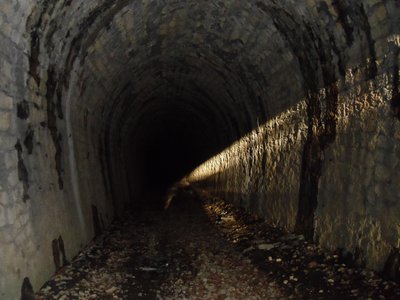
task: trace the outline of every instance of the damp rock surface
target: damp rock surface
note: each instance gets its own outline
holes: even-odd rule
[[[201,191],[185,187],[177,192],[167,210],[146,210],[127,213],[125,220],[114,222],[110,229],[98,238],[69,264],[60,270],[37,294],[36,299],[305,299],[398,299],[400,295],[400,285],[380,277],[377,273],[356,267],[352,262],[348,261],[338,252],[326,253],[315,245],[307,242],[303,236],[288,233],[278,228],[271,227],[261,220],[251,216]]]

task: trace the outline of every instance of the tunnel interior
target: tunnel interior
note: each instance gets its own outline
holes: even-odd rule
[[[245,133],[245,128],[250,129],[253,124],[247,124],[238,129],[238,119],[243,112],[235,112],[235,106],[241,107],[232,101],[236,99],[227,98],[226,94],[232,97],[224,86],[217,86],[225,78],[220,78],[211,71],[204,69],[200,60],[196,71],[191,70],[186,74],[182,74],[178,71],[168,77],[152,78],[156,91],[150,90],[149,94],[135,94],[132,98],[130,94],[121,96],[120,105],[125,108],[121,115],[111,117],[115,124],[108,124],[112,129],[110,133],[109,145],[104,146],[111,148],[117,144],[122,155],[120,162],[111,155],[106,159],[119,168],[124,168],[128,181],[115,181],[115,189],[121,189],[120,184],[128,184],[129,193],[132,203],[150,205],[152,201],[158,202],[162,201],[165,194],[170,187],[192,171],[203,162],[224,149]],[[214,86],[210,87],[210,82],[201,82],[198,73],[203,73],[212,78]],[[172,61],[170,67],[175,69],[179,61]],[[155,73],[169,72],[170,68],[161,69]],[[185,75],[190,78],[184,80]]]
[[[357,254],[367,267],[378,269],[399,258],[399,225],[400,208],[398,179],[400,167],[400,141],[397,103],[399,98],[400,32],[400,5],[397,0],[277,1],[273,0],[251,1],[92,0],[36,1],[7,0],[0,3],[0,67],[0,158],[4,167],[0,171],[0,222],[0,244],[6,253],[0,262],[8,276],[0,277],[0,297],[17,298],[15,292],[25,276],[30,277],[35,288],[44,282],[54,270],[53,258],[62,250],[72,257],[129,209],[162,207],[169,189],[183,178],[190,178],[193,184],[281,228],[301,234],[329,249],[338,248]],[[4,286],[11,286],[9,294],[1,295]]]
[[[264,65],[269,64],[272,57],[258,57],[257,52],[248,45],[260,48],[274,47],[274,43],[260,45],[256,33],[249,37],[247,45],[237,37],[244,29],[234,17],[226,19],[223,25],[217,15],[225,4],[210,4],[214,13],[188,17],[191,13],[187,5],[174,9],[172,4],[156,5],[132,3],[117,12],[107,28],[100,23],[96,33],[96,42],[85,43],[86,49],[78,70],[79,78],[76,82],[76,89],[80,91],[79,98],[71,98],[71,119],[84,122],[90,136],[100,136],[102,147],[101,155],[105,155],[103,171],[109,188],[120,207],[141,205],[153,201],[160,201],[170,186],[188,174],[203,162],[215,155],[267,120],[268,84],[260,59]],[[265,21],[262,11],[249,6],[239,15],[244,23],[249,17],[247,10],[251,11],[260,27]],[[73,123],[72,134],[81,135],[80,128]],[[122,32],[116,29],[121,22],[127,26]],[[285,100],[277,110],[281,110],[290,104]],[[227,11],[239,8],[226,6]],[[199,22],[192,22],[192,18],[197,18]],[[68,90],[75,90],[72,84]],[[157,18],[149,20],[154,14]]]

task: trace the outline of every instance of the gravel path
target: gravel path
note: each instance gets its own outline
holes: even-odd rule
[[[394,299],[400,299],[400,289],[397,284],[383,279],[373,272],[355,268],[337,253],[322,253],[321,249],[304,241],[303,237],[283,232],[249,216],[231,206],[200,192],[193,192],[189,187],[179,191],[167,210],[151,210],[132,213],[122,221],[114,223],[107,233],[95,241],[47,283],[37,295],[37,299],[242,299]]]

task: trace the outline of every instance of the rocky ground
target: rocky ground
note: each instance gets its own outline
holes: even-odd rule
[[[48,281],[37,295],[37,299],[247,299],[400,299],[400,286],[394,282],[388,281],[373,272],[354,267],[338,253],[324,253],[316,246],[305,241],[302,236],[297,236],[269,226],[265,222],[258,220],[231,206],[200,192],[195,192],[187,187],[178,192],[167,210],[149,210],[131,213],[122,221],[115,222],[108,232],[98,238],[69,264]]]

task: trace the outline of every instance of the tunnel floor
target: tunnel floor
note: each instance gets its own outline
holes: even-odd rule
[[[323,253],[321,249],[305,241],[302,236],[294,235],[273,227],[231,206],[200,191],[185,187],[177,192],[167,210],[144,210],[131,213],[122,221],[116,221],[107,232],[98,238],[72,261],[47,282],[37,294],[37,299],[241,299],[400,299],[400,288],[398,284],[384,279],[379,274],[356,267],[338,253]]]

